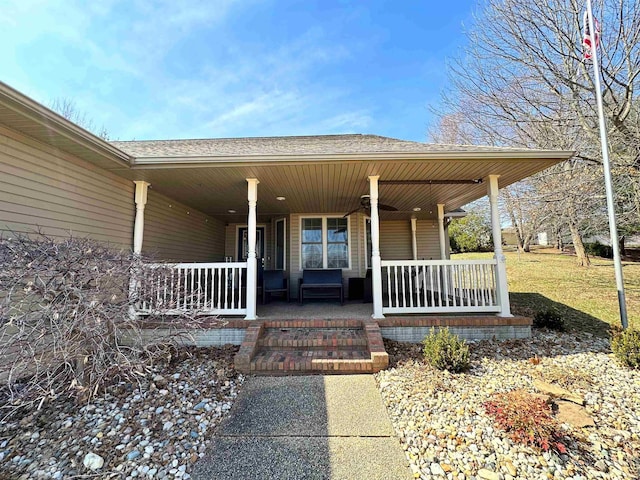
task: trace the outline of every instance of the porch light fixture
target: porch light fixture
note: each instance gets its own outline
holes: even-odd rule
[[[233,209],[229,209],[228,212],[228,213],[233,214],[237,213],[235,212],[237,211]]]
[[[276,200],[281,201],[287,200],[286,199],[286,197],[282,196],[278,196],[277,195]]]
[[[467,216],[467,212],[461,209],[455,209],[455,210],[445,213],[444,216],[446,218],[462,218],[466,216]]]
[[[419,212],[421,211],[421,207],[414,207],[412,210],[415,212]]]

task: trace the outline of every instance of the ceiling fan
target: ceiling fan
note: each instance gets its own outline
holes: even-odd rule
[[[368,214],[370,214],[370,210],[371,206],[370,201],[370,195],[366,194],[360,197],[360,206],[357,208],[345,214],[342,218],[345,218],[359,211],[364,211]],[[397,208],[389,205],[381,204],[383,203],[378,203],[378,207],[380,210],[391,211],[397,211]]]

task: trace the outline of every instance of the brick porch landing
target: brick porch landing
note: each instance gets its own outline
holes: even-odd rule
[[[284,374],[344,374],[373,373],[388,367],[388,356],[384,348],[379,326],[375,322],[356,319],[332,319],[330,320],[265,320],[259,324],[248,327],[241,348],[235,358],[235,365],[238,370],[245,373],[273,375]]]

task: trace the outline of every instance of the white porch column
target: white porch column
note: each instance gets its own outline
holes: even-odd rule
[[[412,248],[413,260],[418,260],[417,243],[417,220],[414,216],[411,219],[412,242]]]
[[[496,272],[496,279],[497,299],[500,306],[501,310],[498,316],[511,317],[506,272],[506,259],[503,252],[501,234],[501,226],[498,208],[498,200],[499,188],[498,181],[499,175],[489,175],[488,195],[490,203],[491,213],[492,236],[494,245],[494,257],[497,261]]]
[[[245,320],[256,320],[257,288],[257,266],[256,249],[257,235],[256,231],[257,217],[256,211],[257,201],[257,186],[259,182],[256,178],[247,178],[248,188],[248,204],[249,208],[248,215],[248,226],[247,230],[248,240],[247,271],[246,299],[247,303],[247,310]]]
[[[446,245],[447,239],[445,234],[444,223],[444,204],[437,204],[438,222],[439,241],[440,249],[440,260],[447,260],[447,252]]]
[[[135,187],[135,199],[136,209],[134,227],[133,250],[134,254],[140,255],[142,250],[144,229],[144,212],[147,199],[148,188],[150,184],[144,181],[134,181]]]
[[[379,176],[369,176],[370,196],[370,203],[371,211],[370,213],[371,227],[372,259],[371,257],[372,270],[373,318],[378,319],[384,318],[382,311],[382,283],[381,260],[379,242],[379,225],[378,202],[378,184]]]

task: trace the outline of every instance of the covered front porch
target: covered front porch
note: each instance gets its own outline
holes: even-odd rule
[[[271,139],[232,139],[159,142],[121,142],[119,146],[137,157],[127,174],[136,184],[135,253],[156,256],[161,262],[144,266],[132,289],[138,297],[136,313],[214,315],[255,321],[269,312],[262,301],[285,302],[289,312],[296,309],[285,300],[311,301],[320,319],[346,310],[340,304],[341,299],[359,299],[368,319],[378,320],[397,315],[457,315],[482,314],[507,318],[511,317],[498,211],[498,189],[564,159],[568,152],[544,151],[429,145],[365,135],[346,135],[321,137],[279,137]],[[494,255],[491,260],[450,260],[447,227],[452,218],[465,214],[459,208],[486,195],[490,198]],[[330,272],[334,302],[314,303],[313,293],[324,293],[322,287],[299,288],[307,273],[317,271]],[[148,230],[145,216],[154,215]]]
[[[271,288],[265,281],[265,273],[281,272],[282,287],[288,291],[284,298],[296,297],[299,293],[292,284],[295,277],[286,266],[297,254],[300,264],[297,277],[311,265],[315,269],[329,265],[334,267],[342,261],[347,274],[341,281],[347,286],[349,298],[362,298],[364,303],[357,304],[358,315],[381,319],[390,314],[469,313],[493,313],[506,317],[511,316],[509,304],[497,209],[498,175],[490,175],[487,182],[492,214],[495,254],[492,260],[450,260],[447,227],[450,216],[445,213],[445,204],[437,204],[436,232],[432,232],[431,241],[437,239],[438,260],[418,259],[418,220],[415,214],[409,217],[405,238],[395,238],[396,242],[411,246],[412,258],[393,260],[382,259],[380,245],[380,219],[378,208],[379,176],[369,176],[368,209],[364,216],[365,227],[355,242],[361,241],[365,244],[352,246],[349,216],[305,216],[300,213],[299,252],[293,253],[285,246],[292,233],[287,232],[287,221],[293,216],[285,216],[275,222],[275,234],[268,239],[265,227],[257,224],[258,179],[247,178],[248,213],[246,226],[236,227],[232,242],[237,248],[233,255],[225,255],[225,262],[208,262],[149,264],[144,267],[144,273],[136,284],[136,292],[140,299],[136,309],[138,314],[157,313],[167,315],[189,312],[206,315],[242,316],[248,320],[255,320],[263,309],[262,316],[269,315],[270,306],[259,304],[259,298]],[[141,254],[144,235],[144,209],[150,184],[144,181],[136,181],[135,252]],[[348,316],[350,307],[325,302],[314,306],[323,318]],[[355,276],[351,263],[360,263],[363,250],[366,256],[365,277]],[[334,231],[326,231],[330,219],[335,220]],[[288,315],[296,315],[294,306],[286,308]],[[279,268],[264,270],[266,261]],[[268,251],[274,252],[275,258],[265,257]],[[332,246],[337,255],[331,255]]]

